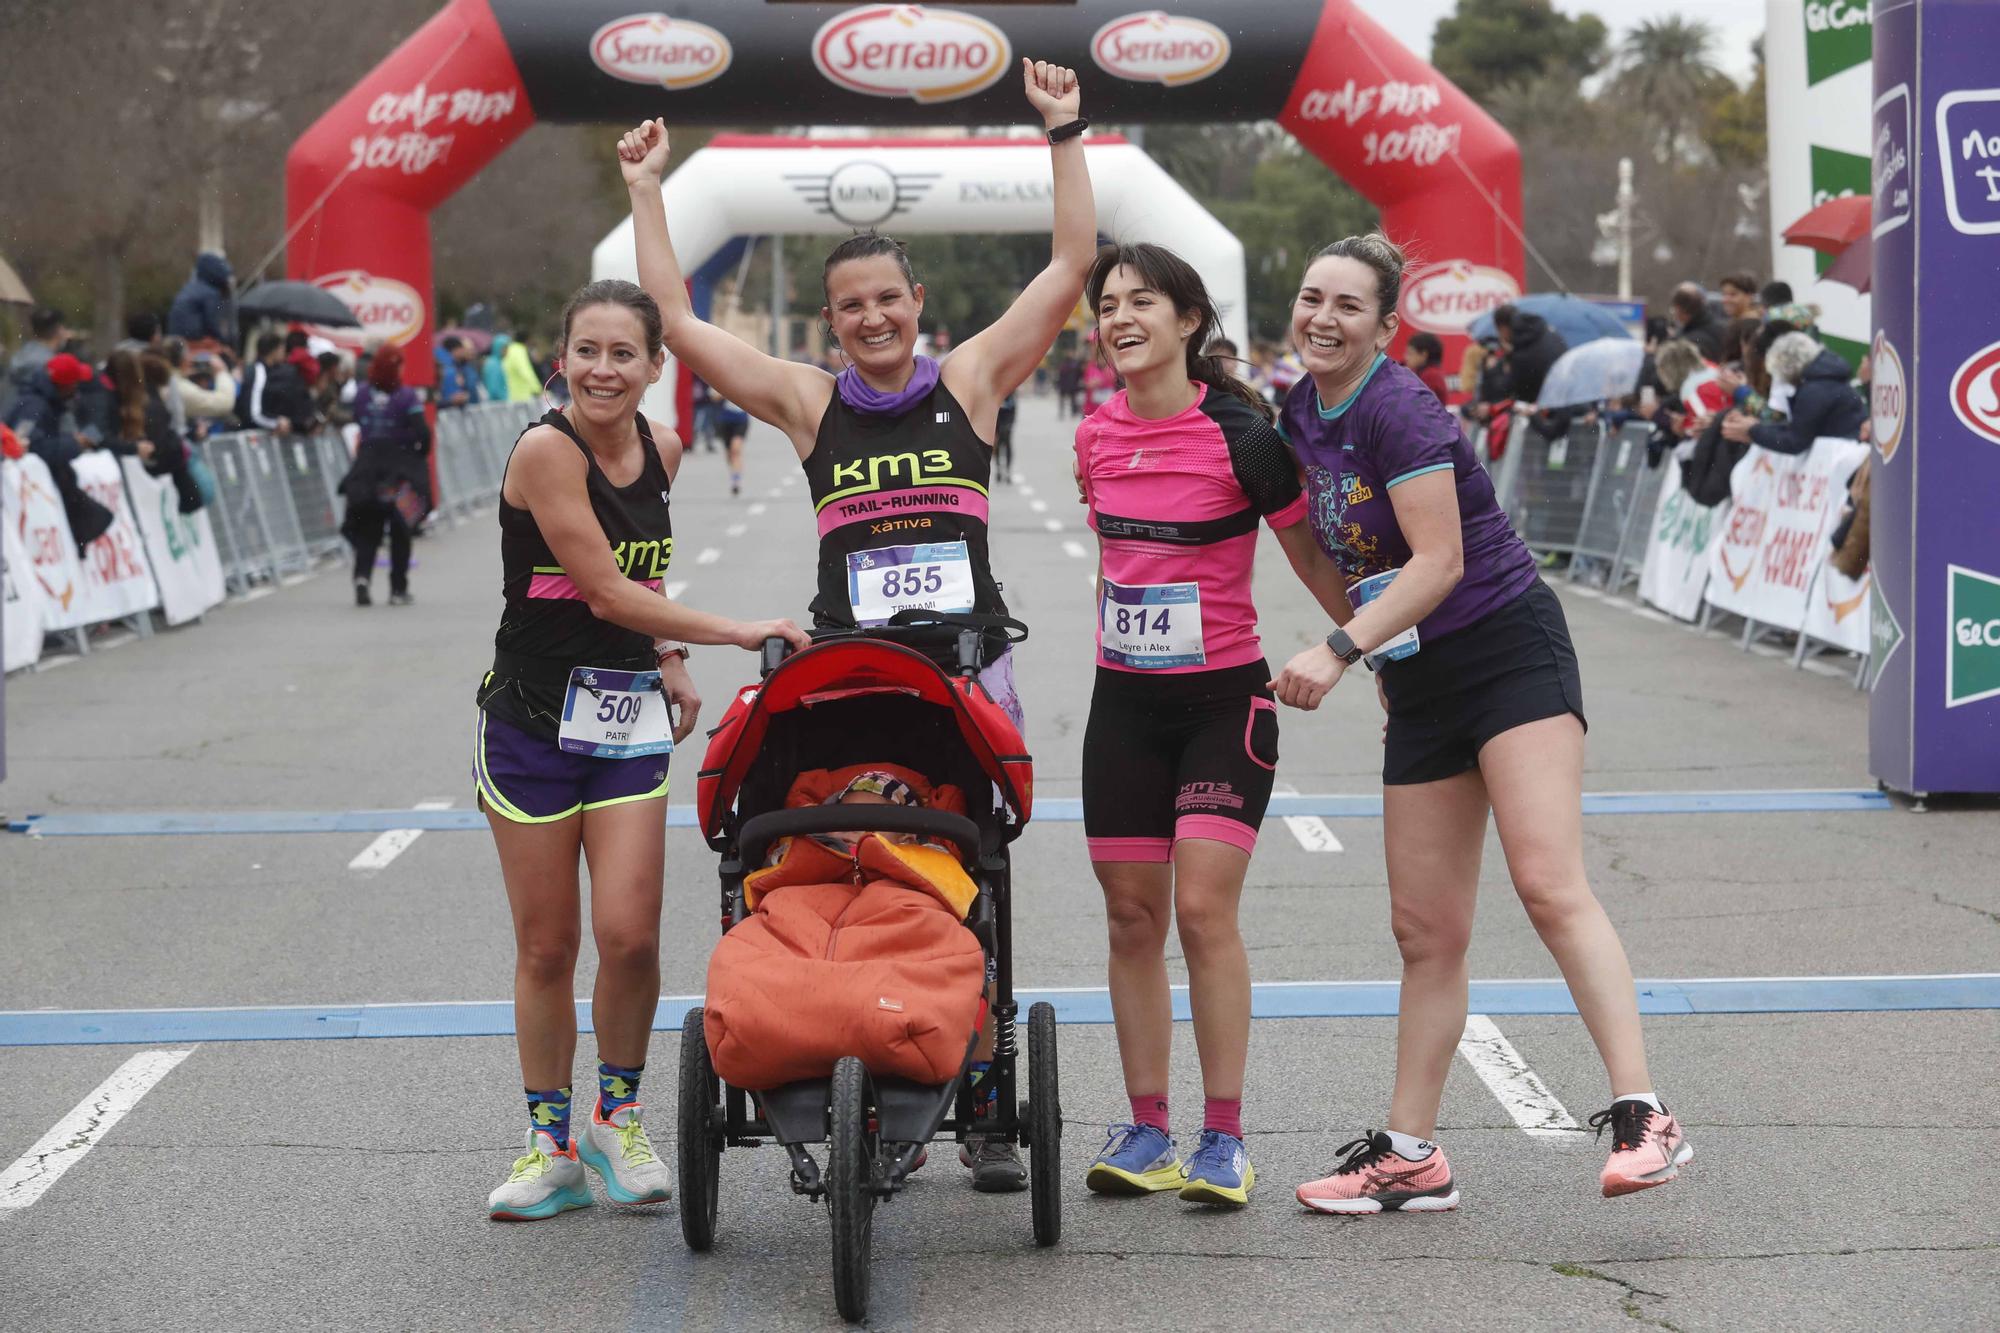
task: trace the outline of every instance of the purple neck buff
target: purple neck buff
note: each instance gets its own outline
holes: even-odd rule
[[[932,357],[920,355],[915,358],[914,371],[903,390],[891,393],[878,390],[866,383],[852,364],[836,376],[836,386],[841,399],[852,409],[861,413],[885,416],[899,416],[930,394],[938,382],[940,370],[938,361]]]

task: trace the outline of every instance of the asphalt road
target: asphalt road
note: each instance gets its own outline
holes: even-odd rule
[[[1026,1198],[973,1196],[945,1151],[877,1218],[874,1325],[1075,1328],[1843,1328],[1992,1326],[2000,1322],[2000,1173],[1982,1155],[2000,1121],[1993,1077],[2000,1025],[1994,1009],[1683,1014],[1647,1020],[1652,1068],[1700,1153],[1677,1184],[1617,1201],[1596,1194],[1600,1148],[1585,1135],[1530,1136],[1468,1062],[1455,1063],[1440,1126],[1464,1192],[1456,1214],[1338,1220],[1302,1212],[1289,1191],[1386,1110],[1394,1023],[1340,1012],[1256,1022],[1244,1116],[1261,1183],[1251,1207],[1231,1214],[1088,1195],[1081,1170],[1124,1105],[1109,1026],[1062,1026],[1067,1231],[1055,1250],[1035,1249]],[[791,1195],[775,1148],[724,1154],[720,1240],[706,1256],[684,1250],[673,1206],[631,1213],[602,1206],[530,1227],[489,1223],[482,1201],[518,1149],[522,1111],[511,1039],[490,1037],[0,1046],[0,1173],[143,1051],[191,1050],[29,1206],[0,1207],[0,1327],[40,1330],[143,1328],[832,1328],[825,1211]],[[215,611],[205,623],[9,680],[7,813],[471,808],[471,699],[500,603],[491,513],[419,542],[414,608],[353,609],[338,571]],[[512,955],[495,854],[483,833],[435,831],[375,870],[350,867],[373,833],[0,838],[0,1010],[485,1002],[506,998]],[[2000,818],[1990,809],[1590,816],[1585,854],[1642,978],[1914,976],[2000,971]],[[1564,588],[1591,716],[1588,786],[1593,792],[1865,788],[1865,698],[1848,685]],[[993,546],[1011,605],[1035,629],[1018,667],[1041,797],[1075,796],[1090,677],[1090,549],[1069,479],[1067,432],[1031,400],[1016,447],[1026,484],[996,488]],[[1394,979],[1378,820],[1333,817],[1317,832],[1267,820],[1242,919],[1258,983]],[[743,497],[731,499],[719,455],[691,455],[676,488],[676,577],[688,602],[745,616],[796,613],[809,596],[812,536],[804,488],[787,450],[760,426]],[[1103,985],[1103,913],[1076,823],[1042,822],[1016,844],[1017,979],[1024,988]],[[1380,713],[1363,677],[1315,716],[1285,714],[1280,778],[1304,794],[1378,792]],[[663,991],[698,992],[713,937],[714,858],[690,829],[670,828]],[[1496,1014],[1502,1035],[1575,1122],[1602,1107],[1609,1089],[1574,1017]],[[1489,843],[1472,975],[1493,980],[1554,977]],[[1258,566],[1266,648],[1275,662],[1322,631],[1269,540]],[[692,663],[712,718],[755,665],[748,653],[706,648]],[[678,1035],[658,1033],[648,1063],[655,1143],[668,1147]],[[1173,1096],[1189,1134],[1200,1102],[1190,1029],[1179,1026]],[[677,801],[691,799],[695,753],[676,759]]]

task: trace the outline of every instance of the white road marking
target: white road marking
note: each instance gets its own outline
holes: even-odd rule
[[[1581,584],[1566,581],[1562,586],[1564,591],[1590,599],[1597,599],[1605,596],[1600,590]]]
[[[1470,1014],[1458,1050],[1522,1130],[1533,1137],[1560,1139],[1581,1137],[1582,1129],[1486,1015]]]
[[[687,581],[672,581],[664,585],[663,592],[665,597],[670,600],[677,600],[685,591],[688,586]]]
[[[739,523],[728,526],[725,531],[725,535],[731,538],[740,537],[746,533],[748,529],[748,524]]]
[[[1285,825],[1302,847],[1307,851],[1337,853],[1344,851],[1344,847],[1323,818],[1309,815],[1291,815],[1282,817]],[[1280,782],[1274,785],[1273,791],[1289,795],[1298,794],[1293,784]]]
[[[720,548],[706,547],[697,554],[696,560],[697,566],[705,566],[718,562],[722,554]]]
[[[1016,485],[1017,492],[1024,497],[1031,498],[1035,495],[1033,487],[1024,483]]]
[[[1087,558],[1086,548],[1079,542],[1072,540],[1064,540],[1061,545],[1065,554],[1072,558]]]
[[[348,864],[349,870],[373,872],[382,870],[420,837],[423,830],[415,828],[385,830]],[[453,803],[448,799],[435,799],[416,803],[416,810],[438,810],[449,809]]]
[[[1052,518],[1044,521],[1044,525],[1047,530],[1051,532],[1059,532],[1063,530],[1063,524],[1058,520]]]
[[[31,1206],[113,1128],[153,1086],[191,1053],[193,1048],[141,1052],[131,1057],[0,1175],[0,1210],[19,1210]]]
[[[1036,513],[1043,513],[1047,512],[1048,506],[1046,502],[1038,499],[1033,499],[1030,503],[1031,510]]]
[[[760,501],[749,506],[747,512],[750,516],[755,517],[763,515],[767,510],[767,505]]]

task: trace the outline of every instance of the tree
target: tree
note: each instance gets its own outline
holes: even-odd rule
[[[1637,24],[1620,43],[1616,88],[1620,95],[1630,97],[1659,128],[1654,151],[1663,158],[1682,158],[1701,149],[1691,130],[1703,120],[1707,103],[1734,89],[1710,59],[1716,33],[1707,23],[1673,15]]]
[[[1592,13],[1571,18],[1556,11],[1550,0],[1460,0],[1455,15],[1440,20],[1434,28],[1431,61],[1436,68],[1475,101],[1483,102],[1490,93],[1509,84],[1531,82],[1546,76],[1557,76],[1576,83],[1596,72],[1604,62],[1607,33],[1604,23]]]
[[[1730,88],[1706,103],[1701,131],[1703,139],[1719,165],[1732,168],[1762,168],[1768,160],[1766,110],[1767,92],[1761,38],[1755,45],[1756,63],[1753,82],[1745,89]]]

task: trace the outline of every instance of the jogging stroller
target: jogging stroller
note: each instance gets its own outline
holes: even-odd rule
[[[932,625],[815,632],[813,646],[792,656],[782,639],[767,642],[762,681],[739,691],[710,739],[698,785],[699,827],[720,859],[721,925],[725,934],[747,918],[745,882],[778,840],[839,832],[911,834],[953,849],[977,890],[963,923],[977,939],[991,986],[996,1034],[991,1064],[976,1096],[994,1098],[976,1122],[968,1043],[956,1077],[937,1085],[875,1074],[848,1054],[824,1074],[754,1092],[723,1084],[716,1073],[704,1008],[690,1010],[683,1025],[678,1112],[682,1233],[691,1250],[709,1250],[716,1232],[720,1159],[724,1150],[774,1140],[789,1154],[791,1190],[827,1205],[830,1216],[836,1305],[849,1321],[865,1319],[869,1301],[873,1209],[899,1192],[932,1137],[962,1140],[969,1131],[1010,1139],[1027,1150],[1033,1233],[1040,1246],[1060,1239],[1060,1108],[1055,1014],[1047,1002],[1031,1005],[1027,1019],[1026,1099],[1022,1099],[1013,982],[1008,845],[1022,831],[1032,805],[1032,767],[1016,729],[978,682],[981,630]],[[785,806],[794,774],[861,762],[900,764],[964,792],[967,814],[895,805]],[[809,1148],[828,1143],[824,1168]]]

